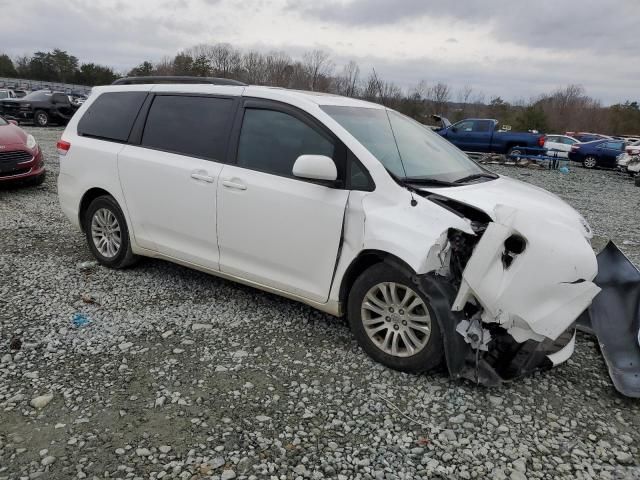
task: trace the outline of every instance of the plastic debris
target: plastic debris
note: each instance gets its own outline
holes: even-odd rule
[[[78,266],[78,270],[84,271],[89,270],[94,268],[98,265],[97,261],[84,261],[86,262],[81,262]]]
[[[568,174],[570,171],[568,167],[567,166],[563,166],[559,168],[559,171],[563,174]]]
[[[86,315],[79,313],[75,313],[72,319],[72,321],[73,325],[77,328],[81,328],[91,323],[90,319],[85,316]]]

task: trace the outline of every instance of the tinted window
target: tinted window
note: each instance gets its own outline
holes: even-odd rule
[[[182,154],[219,161],[225,161],[229,131],[231,126],[233,106],[233,100],[227,98],[169,95],[162,95],[155,98],[149,112],[142,140],[143,146],[170,152]]]
[[[299,156],[305,154],[315,154],[333,157],[334,145],[329,139],[303,122],[288,114],[276,111],[259,109],[245,109],[237,156],[238,165],[279,175],[291,176],[294,163]]]
[[[88,136],[108,140],[123,142],[128,140],[129,134],[138,112],[147,95],[147,92],[111,92],[100,95],[90,106],[78,124],[78,134],[82,136]]]
[[[52,93],[48,91],[36,91],[28,94],[24,97],[22,97],[26,100],[37,101],[42,101],[46,100],[52,96]]]
[[[349,152],[349,163],[350,167],[349,176],[349,188],[354,190],[373,191],[373,186],[368,175],[363,166],[355,158],[351,152]]]
[[[69,103],[69,100],[67,96],[63,94],[53,94],[52,99],[53,102],[56,103]]]
[[[493,129],[493,125],[494,125],[492,121],[476,121],[474,127],[474,131],[481,132],[491,132]]]
[[[457,131],[468,132],[472,132],[473,130],[474,122],[472,121],[464,121],[455,125],[455,127],[459,130]]]

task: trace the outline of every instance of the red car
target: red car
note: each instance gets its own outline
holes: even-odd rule
[[[0,184],[11,181],[16,181],[20,180],[33,185],[39,185],[44,181],[46,173],[45,171],[43,154],[34,137],[19,127],[15,121],[8,121],[0,117]]]

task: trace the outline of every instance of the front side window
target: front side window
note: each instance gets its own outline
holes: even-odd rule
[[[326,106],[320,107],[352,135],[395,176],[404,180],[435,180],[451,182],[473,175],[487,173],[465,155],[465,154],[432,130],[417,122],[392,110],[362,107]]]
[[[459,131],[462,132],[473,132],[474,130],[474,122],[472,121],[463,121],[453,126]]]
[[[325,155],[333,158],[334,150],[334,143],[321,133],[302,121],[286,113],[273,110],[249,108],[245,110],[238,148],[237,159],[238,166],[244,167],[282,176],[292,176],[293,165],[300,155],[308,154]]]
[[[225,161],[229,132],[232,124],[233,100],[229,98],[208,97],[173,95],[159,95],[154,99],[150,108],[141,142],[141,146],[170,152],[218,161]]]

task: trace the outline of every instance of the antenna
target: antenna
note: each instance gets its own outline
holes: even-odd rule
[[[381,83],[378,76],[377,75],[375,68],[372,68],[374,79],[376,85],[379,93],[382,105],[386,107],[385,101],[384,97]]]

